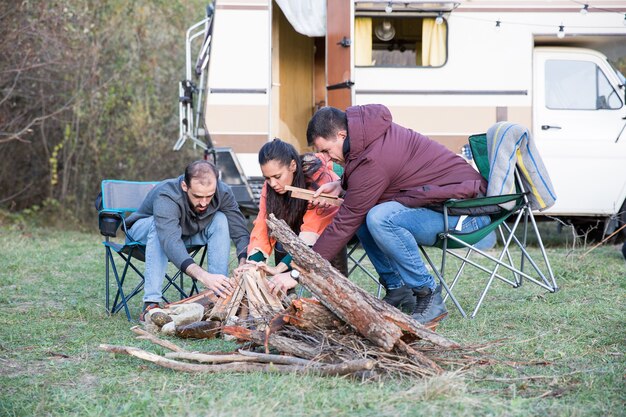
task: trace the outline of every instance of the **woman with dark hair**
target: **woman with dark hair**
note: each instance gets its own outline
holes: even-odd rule
[[[292,145],[277,138],[263,146],[259,152],[259,162],[265,181],[262,189],[259,207],[259,212],[254,224],[248,249],[248,260],[259,268],[274,276],[270,286],[273,292],[286,291],[297,284],[296,272],[289,274],[291,256],[282,251],[282,247],[269,233],[265,220],[270,213],[285,221],[289,226],[305,243],[312,246],[325,228],[332,220],[339,207],[322,208],[309,205],[308,201],[291,197],[285,186],[291,186],[316,190],[323,184],[338,180],[338,176],[332,169],[333,163],[325,159],[323,155],[310,153],[300,156]],[[330,262],[343,273],[347,275],[347,261],[345,252]],[[275,266],[271,267],[265,263],[273,251],[275,255]]]

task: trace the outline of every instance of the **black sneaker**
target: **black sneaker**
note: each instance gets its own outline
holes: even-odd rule
[[[396,289],[387,290],[383,301],[397,308],[403,312],[407,314],[411,314],[414,312],[416,304],[416,298],[413,292],[410,288],[406,286],[401,287]]]
[[[433,291],[428,288],[417,288],[412,290],[416,297],[416,307],[411,317],[422,324],[440,321],[447,316],[447,309],[441,295],[441,285],[438,285],[434,291]]]

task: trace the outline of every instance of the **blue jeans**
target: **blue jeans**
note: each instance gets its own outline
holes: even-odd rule
[[[427,287],[434,291],[436,285],[435,281],[425,265],[420,253],[418,245],[431,246],[436,242],[438,234],[444,230],[444,214],[425,208],[409,208],[397,202],[392,201],[377,205],[368,212],[365,223],[357,230],[357,236],[380,277],[381,282],[386,289],[396,289],[405,285],[411,288],[422,288]],[[489,224],[490,216],[475,216],[465,218],[462,225],[461,232],[468,232],[476,230]],[[459,220],[459,216],[448,216],[449,227],[454,228]]]
[[[159,241],[153,216],[136,221],[131,228],[127,240],[132,239],[146,245],[144,294],[143,302],[162,302],[162,290],[163,282],[167,268],[168,259]],[[210,273],[228,275],[228,263],[230,251],[230,238],[227,219],[223,212],[216,212],[210,225],[200,232],[183,240],[186,246],[199,245],[207,245],[207,271]]]

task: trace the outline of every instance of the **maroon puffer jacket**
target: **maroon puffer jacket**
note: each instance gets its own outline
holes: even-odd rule
[[[350,140],[350,150],[347,156],[342,185],[346,192],[344,202],[333,221],[320,236],[313,249],[326,259],[331,259],[344,247],[364,221],[368,211],[377,204],[394,200],[408,207],[422,207],[442,202],[450,198],[471,198],[485,193],[487,184],[480,174],[462,158],[438,143],[416,132],[393,123],[390,111],[384,105],[372,104],[350,107],[346,110],[348,121],[348,133]]]

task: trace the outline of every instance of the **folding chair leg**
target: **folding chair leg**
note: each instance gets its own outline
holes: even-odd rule
[[[555,292],[559,289],[555,279],[555,277],[550,263],[540,234],[533,214],[530,212],[529,214],[535,233],[537,237],[538,243],[552,283],[553,292]]]
[[[105,306],[106,310],[110,315],[110,307],[109,309],[110,301],[110,294],[109,289],[110,281],[110,277],[109,270],[110,272],[109,253],[110,249],[111,248],[105,247]],[[108,236],[107,238],[107,242],[109,240]]]
[[[359,242],[352,247],[348,253],[348,259],[352,261],[355,264],[348,271],[348,277],[352,274],[357,267],[359,268],[374,281],[377,285],[377,298],[381,299],[382,291],[382,283],[380,283],[379,279],[375,276],[360,263],[364,260],[367,255],[365,252],[361,255],[361,257],[357,260],[353,254],[360,245]]]
[[[463,262],[456,274],[450,286],[450,290],[454,289],[454,288],[464,269],[467,262]],[[464,258],[468,259],[472,252],[472,248],[469,248]],[[447,292],[444,298],[444,302],[446,301],[449,295]]]
[[[117,284],[117,288],[116,299],[112,308],[115,310],[118,298],[121,294],[121,299],[120,301],[124,307],[125,311],[128,321],[131,321],[131,316],[127,304],[127,300],[124,294],[122,284],[123,286],[123,280],[125,273],[122,277],[121,281],[116,267],[112,257],[111,249],[108,246],[106,249],[107,254],[110,258],[110,265],[113,271]],[[124,270],[125,272],[127,269],[127,265],[126,263]],[[114,312],[110,312],[110,314],[114,314]]]
[[[516,230],[521,218],[522,217],[518,216],[508,238],[505,243],[502,251],[493,270],[490,275],[487,285],[483,291],[476,307],[470,318],[474,319],[495,277],[505,255],[509,253],[508,249],[511,242],[515,237],[513,231]]]
[[[450,297],[457,308],[464,318],[467,316],[464,310],[448,286],[443,277],[443,272],[438,271],[431,259],[428,255],[423,247],[419,246],[420,249],[424,257],[427,261],[440,282],[442,286]],[[445,256],[445,252],[442,252],[442,256]]]
[[[522,276],[514,271],[509,269],[513,276],[513,283],[508,282],[514,287],[512,288],[517,288],[521,287],[522,283]],[[513,267],[514,263],[511,255],[507,247],[506,253],[509,264]],[[506,242],[506,240],[501,226],[498,226],[498,230],[500,234],[502,242]],[[523,257],[522,260],[522,265],[520,269],[523,272]],[[508,230],[508,225],[507,228]]]

